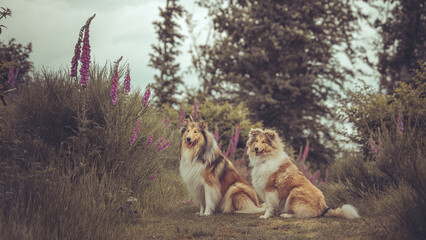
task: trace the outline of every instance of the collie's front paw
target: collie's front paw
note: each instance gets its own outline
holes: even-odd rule
[[[262,215],[258,218],[261,219],[267,219],[271,216],[269,216],[265,214],[266,215]]]
[[[293,214],[289,214],[283,213],[285,214],[281,214],[280,217],[285,218],[292,218],[293,216]]]
[[[212,212],[211,211],[207,211],[203,214],[201,215],[204,216],[208,216],[212,215]]]

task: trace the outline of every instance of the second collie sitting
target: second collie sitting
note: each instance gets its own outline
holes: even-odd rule
[[[216,211],[227,213],[262,213],[265,209],[261,207],[255,191],[238,173],[232,163],[223,155],[216,142],[212,133],[208,131],[207,123],[204,118],[198,121],[194,121],[191,117],[187,115],[184,121],[181,129],[182,143],[181,149],[180,174],[183,180],[186,184],[192,197],[200,203],[199,215],[210,215]]]

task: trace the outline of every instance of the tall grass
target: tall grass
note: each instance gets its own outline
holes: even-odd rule
[[[33,81],[19,90],[10,105],[0,110],[1,118],[7,126],[0,134],[0,206],[2,210],[0,217],[1,224],[0,231],[0,239],[117,239],[126,237],[125,226],[143,220],[144,216],[151,211],[166,209],[170,199],[182,198],[184,191],[175,170],[178,162],[180,141],[177,131],[173,128],[167,128],[159,122],[163,114],[160,109],[142,105],[142,97],[139,90],[126,94],[119,90],[116,105],[111,105],[110,90],[113,71],[110,65],[101,66],[93,64],[88,87],[83,87],[70,77],[67,71],[53,71],[42,70],[36,74]],[[164,136],[163,149],[159,149],[156,144]],[[153,144],[148,146],[148,139],[153,135]],[[134,142],[129,141],[136,132]],[[121,78],[124,71],[120,69],[119,74]],[[135,131],[139,122],[139,131]]]

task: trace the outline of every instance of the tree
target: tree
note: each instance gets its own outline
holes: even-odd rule
[[[177,31],[180,29],[175,20],[183,16],[184,10],[178,3],[178,0],[166,0],[166,5],[165,9],[160,9],[160,15],[163,20],[161,21],[156,21],[153,23],[157,34],[158,43],[152,46],[154,52],[150,54],[150,61],[149,66],[156,69],[161,73],[154,75],[155,82],[152,86],[156,99],[157,105],[167,104],[171,106],[178,104],[175,95],[179,93],[179,88],[183,83],[180,75],[179,77],[180,64],[175,62],[177,57],[182,52],[177,49],[182,44],[183,36]]]
[[[32,51],[32,44],[23,45],[15,42],[15,39],[11,39],[7,44],[0,42],[0,83],[5,84],[8,79],[9,70],[13,67],[14,79],[15,84],[19,84],[28,81],[29,77],[28,74],[32,67],[32,62],[29,61],[29,56]]]
[[[332,139],[331,133],[324,123],[332,118],[332,113],[324,102],[337,96],[337,89],[341,88],[345,78],[353,74],[350,70],[342,68],[334,57],[336,46],[340,46],[349,55],[353,54],[350,41],[355,27],[353,20],[355,20],[349,1],[332,0],[322,1],[260,0],[217,1],[206,0],[200,1],[202,6],[208,7],[212,15],[215,29],[221,37],[217,39],[209,54],[212,63],[210,75],[216,77],[215,81],[221,84],[230,101],[245,101],[252,112],[255,121],[263,121],[265,127],[278,127],[284,138],[296,149],[309,141],[311,148],[311,160],[322,164],[334,158],[334,153],[329,144]]]
[[[382,39],[381,46],[382,50],[379,54],[379,58],[378,69],[381,74],[380,85],[380,89],[385,90],[389,93],[392,93],[397,81],[401,81],[409,83],[413,83],[412,77],[409,71],[413,69],[420,69],[418,61],[426,59],[426,8],[424,0],[401,0],[397,1],[381,0],[370,0],[369,3],[378,9],[381,14],[373,25],[378,29]],[[383,21],[378,19],[386,19]]]

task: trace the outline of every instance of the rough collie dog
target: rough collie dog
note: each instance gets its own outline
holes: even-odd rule
[[[248,142],[247,142],[250,164],[253,168],[251,175],[254,188],[258,194],[261,200],[265,202],[266,207],[265,214],[259,217],[266,219],[277,213],[282,217],[310,218],[322,216],[330,217],[335,216],[350,219],[359,218],[356,208],[348,204],[343,205],[341,208],[333,209],[329,208],[326,203],[322,192],[310,182],[292,161],[284,151],[282,142],[278,135],[275,131],[271,130],[251,129]]]
[[[265,210],[260,205],[255,191],[237,172],[232,163],[223,155],[216,142],[212,133],[208,131],[207,124],[204,118],[196,122],[190,116],[186,116],[181,131],[182,139],[180,168],[180,174],[183,180],[186,184],[192,197],[200,203],[199,215],[210,215],[217,210],[226,213],[236,212],[237,213],[260,213]]]

